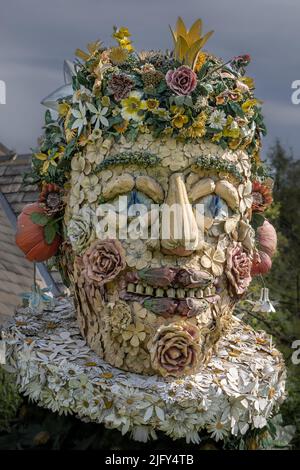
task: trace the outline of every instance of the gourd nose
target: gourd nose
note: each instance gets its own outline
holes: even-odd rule
[[[200,238],[200,234],[195,216],[191,205],[189,201],[185,184],[183,174],[179,173],[175,173],[170,177],[167,197],[162,208],[161,233],[161,245],[163,253],[181,256],[189,256],[195,249],[199,249]]]

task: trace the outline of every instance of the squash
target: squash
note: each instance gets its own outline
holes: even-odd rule
[[[44,227],[34,223],[31,219],[31,213],[38,213],[45,214],[44,208],[40,207],[39,203],[32,203],[34,204],[29,204],[24,207],[21,213],[18,217],[17,223],[16,244],[22,250],[25,255],[27,260],[37,262],[45,261],[55,255],[61,242],[61,238],[57,235],[56,236],[51,244],[48,244],[45,239],[44,231]]]

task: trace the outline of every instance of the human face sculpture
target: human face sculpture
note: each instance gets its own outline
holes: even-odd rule
[[[242,151],[224,151],[211,143],[187,144],[170,139],[158,140],[149,135],[142,135],[133,143],[116,143],[112,145],[102,142],[74,160],[71,180],[72,184],[66,218],[67,233],[72,246],[74,261],[71,277],[80,328],[89,345],[105,360],[112,365],[128,371],[151,375],[180,376],[196,373],[203,364],[207,363],[217,342],[229,329],[233,307],[246,290],[251,280],[251,264],[254,242],[254,231],[250,225],[251,203],[250,157]],[[117,221],[117,234],[104,233],[102,214],[109,204],[108,220]],[[203,217],[199,217],[198,207],[202,208]]]

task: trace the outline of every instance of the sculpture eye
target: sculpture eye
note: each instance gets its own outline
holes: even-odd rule
[[[197,201],[197,205],[204,205],[200,210],[202,214],[204,211],[204,216],[208,218],[214,219],[223,220],[229,217],[231,211],[230,210],[226,202],[220,196],[213,194],[206,196]]]
[[[153,200],[143,193],[142,191],[133,190],[132,191],[121,195],[116,197],[108,203],[115,207],[116,212],[124,212],[129,211],[130,208],[135,208],[132,206],[140,205],[144,206],[144,210],[141,212],[149,211],[151,208],[151,204],[154,204]],[[124,203],[124,198],[128,198],[125,201],[125,206]],[[127,202],[127,208],[125,207]]]
[[[153,204],[153,200],[143,193],[144,192],[134,190],[127,194],[127,207],[129,208],[134,205],[139,204],[145,205],[149,211],[150,207],[151,209],[151,204]]]

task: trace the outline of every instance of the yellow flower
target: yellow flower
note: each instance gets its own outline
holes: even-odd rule
[[[126,120],[142,121],[144,114],[143,112],[146,108],[146,102],[141,99],[142,94],[136,91],[129,94],[128,98],[122,99],[121,102],[122,107],[121,112],[122,117]]]
[[[114,65],[122,65],[127,60],[129,52],[126,48],[120,46],[118,47],[114,47],[110,50],[109,55],[109,57],[111,61]]]
[[[187,65],[194,69],[200,51],[203,47],[209,38],[213,34],[213,30],[203,36],[202,35],[202,20],[200,19],[196,20],[188,31],[181,17],[179,17],[176,24],[176,28],[173,30],[171,29],[172,34],[174,42],[174,53],[175,57],[178,61]]]
[[[127,50],[128,52],[132,52],[134,49],[131,42],[129,38],[131,35],[128,29],[129,28],[122,27],[118,29],[116,27],[115,30],[112,36],[112,37],[116,39],[119,44],[120,47]]]
[[[176,115],[175,116],[172,120],[172,124],[174,128],[175,127],[179,129],[181,129],[189,120],[188,116],[180,114]]]
[[[172,105],[170,109],[172,114],[174,114],[173,118],[172,119],[172,126],[177,128],[180,129],[189,121],[189,117],[184,114],[185,111],[183,107]]]
[[[113,126],[116,131],[121,134],[125,133],[128,127],[129,123],[127,120],[125,120],[120,123]]]
[[[99,52],[101,45],[100,41],[96,41],[87,44],[88,53],[85,52],[80,49],[76,49],[75,54],[76,56],[80,58],[86,62],[96,56]]]
[[[76,134],[76,129],[72,129],[66,128],[65,130],[66,142],[68,143],[73,139],[75,138]]]
[[[119,43],[121,47],[122,48],[126,49],[128,52],[132,52],[134,49],[130,40],[126,38],[119,40]]]
[[[87,145],[90,141],[91,140],[83,135],[81,135],[78,140],[78,142],[79,146],[83,147]]]
[[[171,127],[167,127],[162,131],[162,135],[169,137],[172,136],[173,132],[173,128]]]
[[[122,27],[118,29],[116,27],[115,31],[112,36],[113,37],[118,40],[126,37],[130,37],[131,35],[131,34],[128,29],[129,28],[123,27]]]
[[[224,93],[222,93],[216,97],[216,103],[217,105],[221,105],[225,103],[225,97]]]
[[[195,71],[199,71],[205,63],[207,58],[206,54],[203,52],[202,52],[198,55],[195,66]]]
[[[223,131],[223,136],[226,137],[230,137],[234,139],[237,139],[240,135],[240,129],[237,123],[232,116],[228,116],[226,125]]]
[[[228,144],[229,148],[233,150],[235,150],[239,147],[241,143],[241,139],[237,139],[239,138],[235,139],[230,139],[229,143]]]
[[[215,134],[214,135],[212,138],[212,142],[219,142],[223,135],[223,134],[224,133],[220,132]]]
[[[148,126],[146,125],[141,124],[139,127],[140,132],[145,134],[149,134],[150,132],[150,130]]]
[[[95,78],[95,80],[93,88],[93,93],[97,95],[99,92],[100,91],[103,78],[104,74],[111,66],[110,64],[106,63],[105,63],[101,60],[100,60],[95,68],[94,67],[93,73],[92,73]]]
[[[149,99],[146,101],[146,105],[147,109],[151,111],[157,109],[159,105],[159,101],[156,99]]]
[[[174,114],[184,114],[184,107],[180,106],[172,105],[170,108],[171,113]]]
[[[207,115],[203,112],[201,112],[194,121],[191,126],[186,129],[186,136],[192,138],[198,138],[203,137],[206,133],[206,129],[205,125],[207,120]]]
[[[252,110],[253,107],[259,103],[259,100],[255,99],[248,99],[247,101],[242,104],[242,108],[245,113],[247,113]]]
[[[243,95],[242,91],[237,88],[235,88],[231,93],[231,95],[235,97],[235,101],[241,101],[243,99]]]
[[[239,82],[240,81],[245,84],[250,88],[248,89],[253,89],[255,88],[254,79],[250,77],[246,76],[244,77],[239,78]]]
[[[50,150],[49,149],[47,153],[36,153],[35,156],[38,160],[43,161],[41,172],[43,174],[47,173],[48,170],[50,165],[55,166],[57,166],[57,161],[55,160],[59,160],[63,155],[65,150],[63,146],[60,146],[58,151],[52,155],[52,151]]]
[[[103,96],[101,100],[101,103],[103,107],[109,107],[110,105],[110,100],[109,96]]]
[[[60,117],[65,117],[68,113],[70,109],[70,105],[68,103],[64,102],[63,102],[58,105],[58,112]]]
[[[169,114],[167,110],[163,108],[159,107],[159,108],[153,110],[152,112],[160,118],[163,119],[167,119],[169,118]]]

